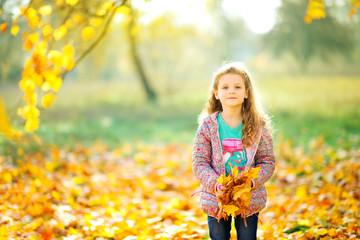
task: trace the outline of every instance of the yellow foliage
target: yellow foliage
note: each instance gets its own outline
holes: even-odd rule
[[[74,66],[75,64],[74,57],[75,51],[74,47],[68,44],[69,45],[64,46],[62,50],[63,57],[62,60],[62,66],[64,66],[66,70],[70,71]]]
[[[129,7],[122,5],[124,6],[120,6],[116,11],[118,13],[125,15],[129,15],[131,13],[131,9]]]
[[[230,215],[235,217],[237,215],[235,214],[238,209],[239,211],[239,208],[233,205],[224,205],[222,206],[225,213],[229,216],[230,216]]]
[[[306,14],[304,18],[304,20],[307,24],[311,23],[313,19],[320,19],[326,17],[325,7],[322,0],[309,0],[309,2]]]
[[[52,9],[51,5],[45,5],[39,8],[39,14],[43,16],[50,15],[52,13]]]
[[[17,136],[20,136],[20,134],[18,131],[14,130],[10,123],[10,121],[8,118],[7,112],[6,111],[4,102],[0,98],[0,132],[9,138],[13,138]]]
[[[23,48],[24,50],[29,51],[33,48],[34,44],[38,41],[38,33],[33,33],[29,35],[24,43]]]
[[[62,6],[64,4],[64,0],[56,0],[56,6]]]
[[[46,108],[52,105],[53,102],[55,98],[55,94],[52,93],[48,93],[44,95],[42,99],[42,105],[45,109]]]
[[[14,36],[16,36],[20,29],[18,25],[17,24],[13,24],[11,28],[11,34]]]
[[[67,27],[65,25],[61,25],[59,28],[54,31],[53,35],[55,40],[57,41],[63,38],[67,33]]]
[[[71,19],[67,19],[65,22],[65,26],[69,29],[71,29],[73,27],[73,23]]]
[[[101,25],[103,21],[101,18],[97,18],[93,17],[91,18],[90,18],[89,22],[92,26],[97,27]]]
[[[111,237],[121,239],[132,236],[142,239],[207,239],[206,215],[199,209],[197,198],[190,198],[191,193],[196,192],[199,185],[188,163],[192,152],[192,146],[178,144],[176,148],[171,145],[149,145],[133,148],[134,153],[123,157],[124,147],[98,152],[104,146],[96,144],[88,148],[80,147],[72,149],[66,148],[49,149],[43,154],[21,152],[23,160],[15,166],[1,163],[0,182],[6,190],[1,196],[0,210],[7,213],[1,220],[0,237],[7,235],[6,239],[16,236],[22,237],[30,235],[37,239],[46,239],[44,234],[53,233],[47,239],[70,237],[76,235],[81,238]],[[327,161],[326,157],[321,160],[322,169],[312,169],[312,174],[298,176],[290,183],[286,180],[289,172],[296,172],[299,159],[310,158],[326,154],[315,149],[305,156],[299,156],[297,149],[292,148],[294,159],[285,161],[286,153],[276,150],[278,158],[277,168],[271,181],[266,182],[270,204],[260,213],[259,239],[347,239],[350,235],[354,239],[360,238],[360,230],[357,224],[360,216],[350,208],[358,205],[357,189],[360,170],[360,164],[357,160],[358,151],[347,151],[346,158]],[[294,198],[294,189],[305,184],[311,191],[300,199]],[[236,215],[241,209],[233,204],[223,204],[225,214]],[[345,172],[345,178],[341,180],[341,187],[334,176],[338,172]],[[135,154],[144,156],[152,161],[133,161]],[[287,228],[305,228],[289,234],[284,232]],[[343,189],[351,194],[345,200],[340,196]],[[180,164],[164,164],[167,158]],[[17,218],[18,214],[26,216],[27,221]],[[68,155],[79,160],[70,162]],[[115,158],[112,152],[119,152]],[[164,188],[159,188],[159,183],[163,184]],[[234,190],[234,194],[243,195]],[[244,193],[243,188],[238,189]]]
[[[75,6],[79,1],[80,0],[65,0],[66,3],[71,6]]]
[[[79,23],[83,22],[84,21],[84,17],[80,16],[82,15],[77,14],[76,13],[73,17],[74,22]]]
[[[63,55],[66,57],[73,57],[75,53],[75,49],[72,45],[68,44],[64,46],[62,50]]]
[[[223,174],[216,180],[228,189],[224,191],[215,191],[217,199],[219,203],[219,209],[220,207],[218,218],[219,220],[224,217],[225,218],[231,215],[235,216],[240,214],[242,215],[250,203],[252,194],[251,184],[251,180],[260,176],[258,174],[261,167],[253,168],[249,169],[248,171],[239,173],[238,167],[234,167],[231,172],[232,174],[226,178]],[[222,212],[226,214],[226,216],[222,215]],[[225,211],[224,207],[225,205],[227,209]]]
[[[84,40],[88,40],[94,37],[95,31],[93,27],[89,26],[85,27],[82,30],[82,39]]]
[[[350,18],[352,18],[355,13],[357,13],[358,8],[360,8],[360,0],[351,0],[351,7],[352,7],[348,15],[349,15]]]
[[[56,66],[60,66],[62,61],[62,56],[60,52],[56,50],[50,50],[48,54],[48,56],[50,60],[50,62]]]
[[[26,18],[28,21],[28,25],[33,29],[35,29],[36,28],[38,23],[40,19],[38,15],[36,10],[35,9],[30,7],[31,8],[28,8],[24,10],[24,14]]]

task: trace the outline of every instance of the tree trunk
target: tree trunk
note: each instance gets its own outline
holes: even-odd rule
[[[150,84],[149,78],[147,76],[145,70],[141,61],[140,57],[137,52],[137,45],[135,36],[132,32],[132,30],[135,24],[134,15],[131,18],[127,31],[130,43],[130,51],[131,57],[135,66],[136,70],[141,82],[146,94],[147,98],[150,102],[156,102],[157,96],[156,92],[154,90]]]

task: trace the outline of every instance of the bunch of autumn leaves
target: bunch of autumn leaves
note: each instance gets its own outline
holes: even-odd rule
[[[221,175],[217,180],[218,183],[227,188],[225,191],[220,191],[216,189],[215,192],[218,202],[219,209],[217,218],[219,222],[223,217],[226,221],[230,215],[235,217],[240,214],[243,218],[246,209],[249,205],[251,200],[252,191],[251,184],[251,180],[260,176],[258,174],[261,167],[252,168],[245,172],[239,172],[237,168],[233,167],[230,176]]]

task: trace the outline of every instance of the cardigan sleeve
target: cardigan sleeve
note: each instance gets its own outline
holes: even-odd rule
[[[212,158],[211,153],[212,155],[211,144],[211,137],[209,128],[205,122],[200,125],[196,133],[193,147],[192,160],[192,168],[194,173],[196,177],[205,188],[209,192],[214,192],[214,187],[217,179],[220,175],[215,172],[211,165]]]
[[[260,167],[259,176],[259,177],[252,180],[253,182],[253,188],[257,188],[264,184],[272,175],[275,169],[275,158],[273,150],[273,144],[272,137],[268,130],[264,128],[260,139],[258,149],[255,155],[255,167]]]

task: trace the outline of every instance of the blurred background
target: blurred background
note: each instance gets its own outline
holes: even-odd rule
[[[270,0],[266,1],[206,0],[156,0],[146,1],[134,0],[128,10],[132,20],[126,20],[122,14],[116,14],[110,24],[104,37],[74,69],[67,74],[52,106],[40,112],[40,128],[34,132],[44,144],[66,145],[73,146],[79,142],[85,145],[100,141],[114,147],[127,142],[175,142],[191,144],[197,127],[197,118],[207,100],[212,74],[221,64],[231,61],[242,61],[248,67],[262,103],[272,117],[275,142],[286,139],[296,146],[307,144],[315,139],[331,146],[341,144],[347,148],[359,146],[360,123],[360,93],[360,17],[358,13],[349,18],[350,1],[326,1],[326,17],[307,24],[304,20],[308,3],[300,0]],[[23,128],[24,120],[17,115],[17,108],[23,104],[19,85],[25,60],[30,54],[22,49],[23,41],[20,35],[14,36],[6,32],[0,36],[0,94],[4,101],[12,123],[18,130]],[[2,1],[0,7],[4,12],[0,15],[0,21],[8,21],[18,13],[18,7],[28,1]],[[79,52],[86,50],[86,44],[76,39],[76,31],[65,36],[63,41],[72,43]],[[50,21],[61,22],[67,12],[59,7],[57,15],[54,10]],[[77,6],[89,9],[100,1],[79,2]],[[2,150],[6,155],[12,151],[9,147]],[[26,23],[19,20],[18,24],[21,30]],[[2,146],[10,144],[1,136]],[[40,4],[47,1],[34,1]]]

